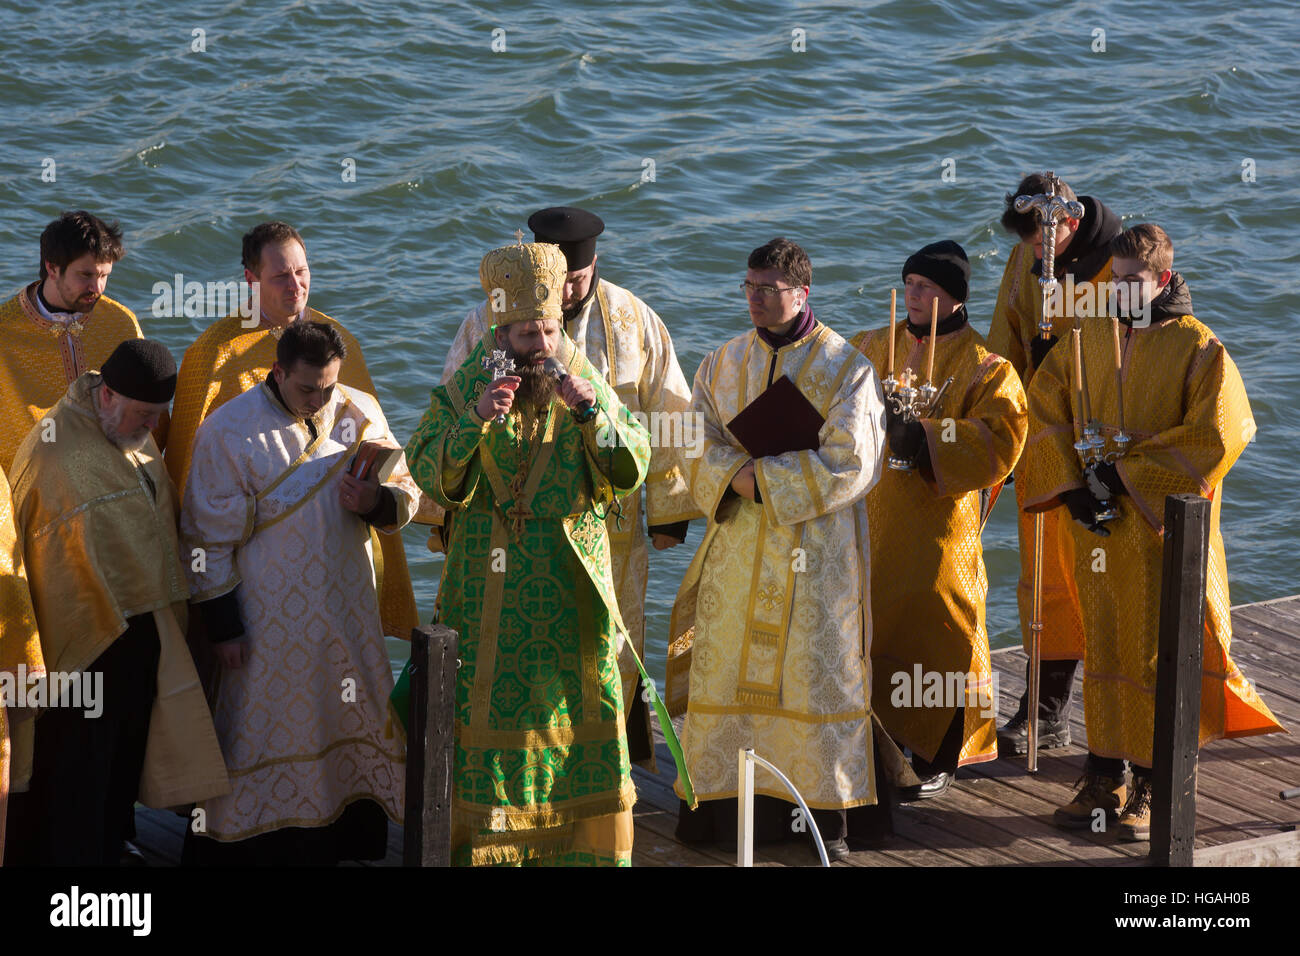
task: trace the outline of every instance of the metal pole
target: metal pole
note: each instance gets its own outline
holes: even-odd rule
[[[738,753],[739,794],[737,826],[737,850],[738,856],[737,865],[741,867],[753,867],[753,849],[752,844],[754,771],[752,762],[748,759],[753,750],[740,749]]]
[[[738,865],[752,868],[753,786],[753,762],[759,763],[776,776],[795,798],[804,815],[814,839],[822,867],[830,866],[824,843],[811,811],[795,786],[780,770],[768,761],[754,753],[752,748],[739,749],[738,766],[740,776],[738,826]]]
[[[1053,331],[1049,304],[1058,283],[1054,275],[1055,261],[1055,234],[1057,222],[1066,218],[1081,219],[1084,213],[1083,205],[1076,201],[1067,201],[1057,195],[1059,180],[1052,171],[1044,173],[1049,192],[1032,196],[1022,195],[1015,198],[1014,205],[1018,212],[1034,211],[1040,221],[1042,238],[1042,267],[1039,281],[1042,292],[1042,306],[1039,333],[1043,339],[1049,339]],[[1033,569],[1033,614],[1030,627],[1030,663],[1027,692],[1028,722],[1028,739],[1027,772],[1037,773],[1038,716],[1040,689],[1042,614],[1042,552],[1045,522],[1041,513],[1036,513],[1034,522]]]

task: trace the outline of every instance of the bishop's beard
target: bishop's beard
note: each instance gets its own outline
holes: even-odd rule
[[[509,357],[515,362],[516,368],[513,374],[522,378],[515,394],[514,403],[522,411],[527,411],[536,416],[544,414],[555,396],[557,379],[545,371],[543,364],[532,364],[544,355],[540,351],[525,355],[518,353],[507,342],[506,349]]]

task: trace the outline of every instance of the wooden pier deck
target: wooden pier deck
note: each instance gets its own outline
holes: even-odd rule
[[[1050,823],[1054,809],[1071,798],[1085,758],[1083,712],[1076,681],[1071,748],[1040,753],[1038,775],[1027,775],[1023,759],[1000,760],[963,769],[947,795],[920,803],[898,805],[894,812],[895,837],[878,850],[857,852],[836,866],[873,867],[957,866],[1139,866],[1146,865],[1149,845],[1119,843],[1113,833],[1063,831]],[[1293,732],[1300,727],[1300,596],[1233,608],[1232,657],[1290,733],[1211,743],[1201,750],[1198,773],[1196,865],[1297,865],[1300,861],[1300,800],[1282,801],[1278,791],[1300,785],[1300,740]],[[672,791],[673,764],[663,740],[658,738],[658,775],[634,768],[637,796],[634,866],[734,866],[735,854],[681,844],[673,837],[678,803]],[[138,844],[151,865],[177,865],[185,820],[174,813],[137,809]],[[1002,721],[1008,716],[1024,686],[1025,655],[1017,648],[994,652],[994,666],[1000,681]],[[755,849],[755,866],[816,866],[810,844],[789,843]],[[401,864],[401,829],[390,824],[389,854],[379,867]]]

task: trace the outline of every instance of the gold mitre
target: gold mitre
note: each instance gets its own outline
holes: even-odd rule
[[[480,280],[488,299],[489,315],[494,326],[537,320],[562,319],[562,296],[567,273],[566,260],[558,245],[547,243],[519,243],[494,249],[481,259]]]

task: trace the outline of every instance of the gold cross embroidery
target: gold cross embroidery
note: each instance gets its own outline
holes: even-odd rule
[[[763,605],[766,611],[770,611],[784,603],[784,597],[780,590],[774,585],[766,585],[757,592],[757,598]]]

